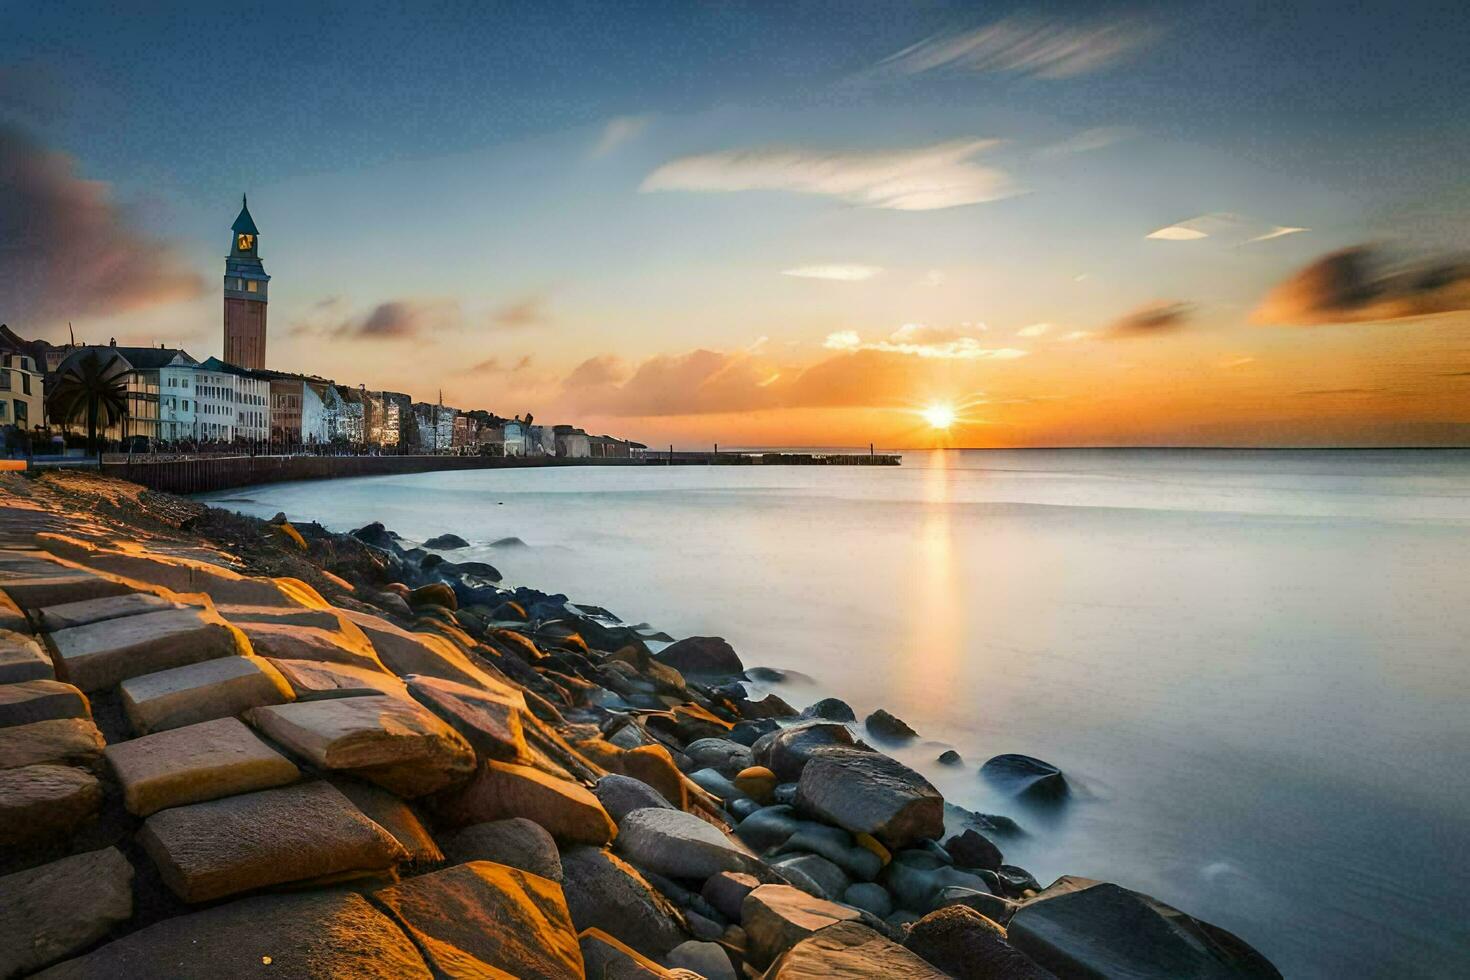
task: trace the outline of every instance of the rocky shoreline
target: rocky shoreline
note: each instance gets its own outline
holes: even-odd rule
[[[955,808],[921,775],[870,745],[914,737],[907,725],[880,709],[862,721],[835,697],[799,709],[772,693],[753,699],[748,680],[779,681],[716,637],[672,638],[563,596],[503,586],[494,566],[454,559],[467,542],[450,532],[416,545],[375,524],[342,536],[313,525],[257,521],[113,480],[71,474],[0,477],[0,977],[230,976],[818,978],[1279,977],[1270,963],[1234,935],[1121,886],[1067,876],[1045,887],[1003,857],[1008,821]],[[998,755],[981,774],[1015,794],[1064,806],[1066,776],[1037,759]]]

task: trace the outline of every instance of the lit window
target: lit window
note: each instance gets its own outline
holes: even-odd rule
[[[246,283],[247,292],[254,293],[258,292],[258,282],[251,280]]]

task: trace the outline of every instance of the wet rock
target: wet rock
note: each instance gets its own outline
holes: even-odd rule
[[[454,550],[469,547],[469,542],[463,538],[453,533],[445,533],[429,539],[424,542],[422,547],[437,550]]]
[[[855,833],[869,833],[890,848],[903,846],[918,840],[937,837],[943,833],[943,800],[939,792],[920,775],[887,755],[850,749],[828,749],[814,755],[801,771],[796,798],[796,809]]]
[[[573,847],[562,855],[565,890],[573,922],[578,929],[598,928],[650,957],[661,957],[687,938],[677,911],[669,901],[652,888],[639,872],[618,857],[602,850],[586,847]]]
[[[411,879],[374,892],[374,897],[418,945],[433,971],[440,976],[512,976],[570,980],[583,977],[583,963],[578,941],[560,884],[513,868],[487,862],[472,862]]]
[[[770,768],[781,782],[797,781],[806,762],[815,754],[835,746],[853,746],[855,741],[849,729],[841,723],[814,720],[775,731],[763,737],[752,746],[753,763]]]
[[[470,825],[448,835],[443,842],[444,855],[453,863],[466,863],[472,861],[489,861],[526,871],[559,882],[563,881],[562,860],[552,836],[540,825],[522,816]]]
[[[554,777],[529,767],[490,760],[485,762],[472,781],[461,791],[441,803],[441,813],[452,823],[469,824],[522,816],[542,826],[561,844],[607,845],[618,833],[618,828],[595,796],[578,784]]]
[[[656,660],[674,668],[685,676],[731,676],[740,674],[745,670],[738,656],[728,642],[720,637],[704,637],[696,636],[679,640],[654,656]]]
[[[496,606],[491,615],[492,620],[500,622],[525,622],[528,618],[526,611],[520,604],[513,601],[507,601]]]
[[[49,656],[35,639],[15,630],[0,628],[0,684],[11,684],[44,679],[55,679],[54,667]],[[0,615],[4,615],[4,609],[0,606]]]
[[[763,968],[783,952],[814,933],[839,923],[860,919],[860,913],[856,910],[814,897],[790,885],[766,884],[751,891],[742,902],[741,925],[747,935],[749,961]]]
[[[113,927],[131,918],[133,910],[133,867],[115,847],[79,854],[0,878],[0,976],[11,977],[29,973],[83,949],[105,936]]]
[[[520,691],[507,685],[499,685],[487,690],[436,678],[409,674],[404,680],[412,697],[460,733],[481,758],[515,761],[530,758],[524,736],[522,717],[526,709],[525,700]]]
[[[1055,802],[1066,798],[1070,792],[1067,783],[1061,771],[1054,766],[1041,760],[1018,754],[1003,754],[991,758],[980,768],[981,775],[1002,790],[1013,796],[1037,802]]]
[[[162,810],[147,818],[138,837],[170,889],[186,902],[203,902],[265,886],[331,875],[380,872],[407,858],[405,850],[331,785],[318,781]]]
[[[768,768],[761,766],[753,766],[740,770],[733,779],[733,784],[740,793],[762,805],[770,803],[777,783],[775,774]]]
[[[733,779],[743,770],[752,765],[752,756],[750,748],[728,739],[716,738],[702,738],[694,741],[685,746],[684,753],[697,768],[712,768],[728,779]]]
[[[95,767],[100,760],[105,743],[102,735],[90,718],[70,718],[42,721],[0,729],[0,770],[37,765],[63,765]]]
[[[436,606],[451,610],[457,609],[458,605],[454,591],[449,585],[442,583],[431,583],[412,590],[406,598],[410,607]]]
[[[775,719],[757,719],[738,722],[731,730],[728,736],[731,740],[747,746],[753,746],[762,736],[779,730],[780,726]]]
[[[707,878],[701,890],[701,897],[711,906],[728,919],[738,922],[741,917],[742,904],[745,897],[761,884],[753,875],[735,872],[722,872]]]
[[[995,874],[1003,892],[1014,897],[1021,897],[1026,891],[1037,892],[1041,891],[1041,887],[1034,877],[1026,870],[1016,866],[1003,864],[996,870]]]
[[[293,690],[272,663],[253,657],[226,657],[134,677],[123,683],[120,690],[122,705],[135,732],[145,734],[239,714],[253,708],[293,701]]]
[[[788,805],[775,805],[760,810],[743,819],[735,830],[736,835],[750,847],[759,852],[765,853],[782,846],[799,829],[803,822],[796,815],[794,810]]]
[[[797,710],[776,694],[770,693],[758,700],[737,699],[733,702],[741,717],[755,719],[792,719],[798,716]]]
[[[883,709],[879,709],[865,718],[865,725],[868,731],[879,738],[894,742],[908,741],[917,737],[918,733],[900,719]]]
[[[854,711],[846,702],[834,697],[820,699],[801,712],[801,718],[820,719],[839,722],[854,721],[856,717]]]
[[[1113,884],[1069,876],[1063,877],[1017,911],[1008,926],[1011,945],[1058,976],[1124,976],[1138,978],[1267,978],[1279,980],[1280,974],[1261,954],[1227,931],[1191,917],[1151,897]]]
[[[408,803],[378,786],[349,779],[335,779],[332,784],[366,816],[390,834],[406,851],[411,862],[419,864],[442,863],[444,856],[436,842]]]
[[[935,908],[940,894],[946,888],[956,886],[973,891],[986,892],[991,889],[983,878],[947,865],[933,856],[921,851],[907,850],[898,852],[881,874],[879,880],[894,896],[899,907],[925,913]]]
[[[603,980],[663,980],[671,974],[656,962],[599,929],[589,928],[579,932],[579,942],[587,977]]]
[[[936,910],[951,906],[961,906],[974,911],[1002,926],[1007,925],[1014,914],[1020,907],[1019,903],[1001,896],[961,886],[947,886],[939,890],[932,904]]]
[[[941,764],[948,766],[959,766],[963,765],[963,757],[956,751],[951,749],[945,751],[938,756],[936,761]]]
[[[672,809],[650,808],[634,811],[626,815],[620,825],[617,847],[635,866],[675,878],[687,878],[701,881],[722,871],[750,872],[759,868],[759,860],[743,844],[696,816]]]
[[[51,720],[79,718],[91,719],[90,702],[81,691],[72,685],[49,679],[38,679],[17,683],[0,685],[0,728]]]
[[[508,536],[497,540],[491,543],[490,547],[501,548],[525,547],[526,543],[518,537],[514,536]]]
[[[673,808],[667,800],[652,787],[638,779],[617,774],[610,774],[600,778],[595,787],[595,794],[613,820],[619,824],[628,813],[645,808]]]
[[[1008,943],[1004,928],[975,911],[955,905],[931,913],[912,925],[905,939],[905,947],[957,980],[989,980],[998,976],[1010,980],[1055,980],[1054,974],[1038,965]]]
[[[762,808],[761,804],[745,796],[741,796],[734,799],[726,801],[725,808],[732,817],[738,822],[758,811]]]
[[[806,853],[792,855],[771,861],[771,866],[790,882],[810,894],[833,901],[840,901],[851,882],[847,875],[834,863],[819,855]]]
[[[732,781],[713,769],[699,769],[687,774],[689,780],[712,796],[720,800],[728,802],[742,797],[743,795]]]
[[[300,778],[296,766],[257,737],[248,727],[232,716],[159,733],[107,746],[104,754],[122,788],[127,810],[143,818],[162,809],[289,784]]]
[[[885,918],[893,912],[893,904],[892,899],[884,888],[872,882],[859,882],[849,886],[841,897],[841,902],[869,912],[880,918]]]
[[[383,591],[371,597],[371,602],[390,614],[407,619],[411,618],[413,614],[411,609],[404,597],[390,591]]]
[[[222,657],[236,656],[245,652],[236,635],[214,611],[188,606],[59,630],[48,637],[55,651],[58,670],[66,679],[86,692],[111,688],[132,677]]]
[[[812,821],[801,821],[794,833],[777,849],[777,853],[802,852],[820,855],[836,864],[849,876],[865,881],[873,881],[884,867],[884,861],[879,854],[857,843],[851,834],[840,828]]]
[[[363,527],[349,532],[354,537],[366,544],[382,550],[400,554],[402,549],[393,536],[380,522],[374,522]]]
[[[102,790],[97,778],[83,770],[60,765],[39,764],[0,770],[0,845],[12,846],[70,834],[83,822],[95,816],[101,806]]]
[[[943,846],[955,863],[963,867],[997,870],[1003,862],[1003,856],[999,848],[988,838],[971,828],[946,840]]]
[[[786,783],[778,783],[773,791],[772,796],[774,802],[781,805],[792,806],[795,802],[797,783],[791,782]]]
[[[722,946],[714,942],[694,940],[688,940],[671,950],[663,961],[668,967],[687,970],[707,980],[737,980],[738,975],[728,955]]]

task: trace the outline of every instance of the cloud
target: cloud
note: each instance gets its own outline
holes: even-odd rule
[[[394,341],[418,339],[459,326],[460,308],[453,301],[412,299],[387,301],[379,304],[364,314],[353,316],[346,313],[347,303],[340,297],[332,297],[315,303],[288,331],[294,336],[313,336],[343,339]]]
[[[490,322],[495,325],[508,328],[520,328],[541,325],[551,322],[544,297],[528,296],[492,310],[489,315]]]
[[[1151,335],[1173,331],[1185,325],[1195,313],[1193,304],[1176,301],[1157,301],[1131,311],[1112,323],[1106,332],[1112,337],[1125,337]]]
[[[593,158],[600,158],[610,154],[643,133],[651,123],[651,117],[646,115],[616,116],[605,124],[597,142],[588,154]]]
[[[139,233],[135,218],[112,201],[107,183],[79,178],[73,157],[42,147],[16,127],[0,124],[0,259],[6,318],[23,330],[25,321],[55,321],[88,315],[115,314],[202,295],[206,285],[171,246]]]
[[[1037,150],[1037,156],[1043,159],[1060,159],[1106,148],[1132,136],[1135,131],[1126,127],[1098,127],[1085,130],[1073,136]]]
[[[1303,227],[1281,226],[1275,226],[1271,231],[1261,234],[1249,239],[1247,243],[1263,242],[1290,235],[1310,231],[1310,229]]]
[[[516,360],[513,366],[506,366],[499,357],[493,355],[473,365],[455,372],[459,375],[492,374],[513,374],[522,372],[530,368],[532,361],[532,355],[524,355]]]
[[[857,264],[825,264],[790,268],[782,271],[782,275],[797,277],[849,282],[861,281],[869,279],[883,271],[881,267]]]
[[[936,269],[929,269],[920,280],[918,284],[930,288],[936,288],[944,284],[946,277],[943,271]]]
[[[722,152],[678,158],[656,169],[642,183],[640,191],[700,191],[705,192],[780,191],[831,196],[861,206],[900,210],[933,210],[998,200],[1019,193],[1005,172],[973,162],[974,156],[999,144],[997,140],[970,139],[899,150],[829,152],[774,148]]]
[[[1076,330],[1063,335],[1057,339],[1066,342],[1074,342],[1086,339],[1094,335],[1092,331],[1080,330]]]
[[[1171,241],[1192,241],[1207,238],[1217,238],[1233,244],[1248,244],[1268,241],[1311,230],[1304,227],[1268,225],[1251,218],[1229,212],[1213,212],[1185,220],[1156,230],[1145,236],[1149,239]]]
[[[878,69],[912,75],[938,70],[1010,73],[1046,79],[1064,79],[1097,72],[1121,62],[1155,41],[1161,31],[1134,18],[1078,24],[1021,17],[1010,17],[973,30],[936,34],[888,57],[878,64]]]
[[[919,324],[907,324],[894,331],[886,340],[864,341],[856,331],[839,331],[828,334],[823,345],[826,349],[840,351],[872,351],[905,355],[928,359],[952,360],[1013,359],[1026,356],[1027,351],[1014,348],[996,348],[982,346],[977,334],[986,331],[985,326],[952,328],[932,328]]]
[[[1019,337],[1032,338],[1043,336],[1051,329],[1051,325],[1047,323],[1037,323],[1029,325],[1018,330],[1016,335]]]
[[[1393,320],[1470,310],[1470,261],[1462,257],[1442,257],[1410,263],[1395,263],[1374,246],[1361,245],[1324,255],[1275,287],[1263,299],[1250,318],[1256,323],[1307,325]]]

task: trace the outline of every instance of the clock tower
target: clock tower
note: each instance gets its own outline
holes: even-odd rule
[[[270,276],[265,273],[259,254],[259,233],[242,194],[242,209],[232,227],[231,251],[227,258],[224,279],[224,318],[223,361],[240,367],[258,369],[265,368],[268,290]]]

